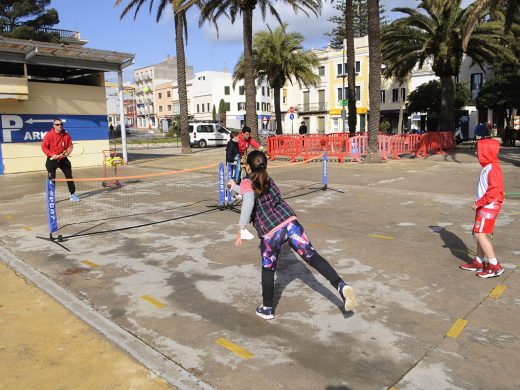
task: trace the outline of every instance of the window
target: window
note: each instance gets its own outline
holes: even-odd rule
[[[392,88],[392,102],[397,102],[399,101],[398,88],[394,88],[393,90]]]
[[[481,73],[472,73],[471,76],[470,82],[471,98],[474,99],[477,97],[480,90],[482,86],[483,76],[482,78],[483,74]]]
[[[207,111],[210,112],[210,103],[207,103]]]
[[[270,88],[266,88],[267,92],[267,96],[270,96]]]
[[[401,88],[401,100],[399,100],[404,102],[406,99],[406,88]]]
[[[355,89],[355,97],[356,101],[360,101],[361,99],[361,88],[360,86],[356,86]]]
[[[341,64],[337,64],[337,76],[339,76],[343,75],[343,64],[339,63]]]
[[[381,103],[385,103],[386,99],[386,92],[385,90],[381,90]]]
[[[171,91],[167,91],[167,98],[170,98],[171,96]]]
[[[224,94],[226,95],[230,95],[230,88],[229,86],[225,86],[224,89]]]
[[[266,109],[266,104],[265,103],[261,103],[262,111],[265,111]]]
[[[229,134],[229,131],[221,126],[217,124],[216,127],[217,131],[220,133],[225,134]]]
[[[158,93],[158,99],[162,99],[162,93]]]
[[[287,96],[283,96],[282,101],[283,104],[286,104],[287,102]]]
[[[259,111],[259,107],[260,107],[258,102],[256,102],[256,110]]]
[[[262,95],[263,96],[265,96],[265,87],[263,86],[261,87]]]
[[[171,111],[171,105],[167,105],[167,110],[170,111]]]
[[[230,104],[229,102],[225,102],[225,109],[226,113],[228,111],[230,111]]]
[[[163,110],[163,106],[159,106],[159,112],[162,112]]]
[[[197,78],[199,79],[197,80],[205,80],[205,76],[201,76]]]
[[[199,110],[199,103],[198,105],[197,103],[196,108],[197,113],[201,112]]]
[[[245,86],[239,86],[239,95],[244,95],[245,90],[244,87]]]
[[[337,65],[337,77],[342,76],[347,74],[347,63],[341,64],[342,63],[338,64]],[[356,73],[360,73],[360,61],[356,61],[355,64],[355,71]]]
[[[320,66],[318,69],[318,75],[321,76],[325,76],[325,68],[324,66]]]
[[[337,88],[337,100],[338,102],[342,100],[343,100],[343,89],[341,88]]]
[[[202,133],[213,133],[213,126],[209,125],[198,125],[197,128],[197,132]]]
[[[205,111],[205,106],[202,102],[201,106],[201,110],[203,114]]]
[[[246,110],[246,103],[244,102],[239,102],[238,105],[238,109],[239,111],[243,111]]]

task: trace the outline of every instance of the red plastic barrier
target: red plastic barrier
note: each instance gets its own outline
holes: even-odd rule
[[[320,156],[325,152],[329,157],[336,158],[342,163],[349,156],[353,162],[359,162],[368,152],[368,132],[351,137],[349,133],[335,133],[333,134],[313,134],[304,136],[296,135],[282,135],[268,138],[268,152],[272,161],[277,157],[284,157],[294,161],[298,158],[302,158],[306,160]],[[382,159],[386,160],[390,158],[400,159],[399,155],[415,155],[415,157],[427,157],[429,153],[443,153],[454,148],[455,142],[453,132],[431,132],[420,135],[416,134],[398,135],[388,136],[381,133],[378,137],[379,149]]]

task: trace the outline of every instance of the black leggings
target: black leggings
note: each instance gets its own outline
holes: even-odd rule
[[[315,253],[310,259],[306,260],[308,264],[314,268],[331,283],[331,284],[337,291],[339,283],[343,280],[341,278],[327,260],[326,260],[317,253]],[[275,271],[271,268],[262,267],[262,288],[263,306],[269,307],[273,307],[274,297],[274,275]]]
[[[56,171],[59,167],[67,179],[72,179],[72,169],[70,161],[66,158],[59,160],[52,160],[48,157],[45,165],[48,172],[48,177],[53,180],[55,179],[56,175]],[[75,185],[74,181],[67,181],[67,184],[70,194],[74,194],[76,189],[75,190]]]

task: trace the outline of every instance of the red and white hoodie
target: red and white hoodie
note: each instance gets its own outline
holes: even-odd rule
[[[480,174],[475,202],[478,209],[483,208],[488,212],[496,215],[500,211],[504,198],[504,185],[503,174],[498,159],[498,155],[500,148],[499,142],[490,138],[486,138],[478,141],[477,152],[479,162],[483,168]]]

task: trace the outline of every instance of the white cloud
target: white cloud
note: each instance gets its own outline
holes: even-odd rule
[[[323,46],[329,40],[324,34],[331,31],[333,27],[332,23],[327,20],[337,12],[329,2],[323,4],[322,13],[317,17],[310,12],[308,16],[301,12],[295,13],[291,7],[285,4],[280,4],[277,8],[281,20],[288,24],[288,31],[293,32],[299,32],[303,34],[306,46]],[[224,17],[219,23],[219,38],[217,38],[215,26],[206,24],[202,27],[206,39],[215,43],[242,43],[242,19],[238,18],[233,25],[232,23]],[[259,31],[266,30],[268,25],[273,29],[279,26],[278,20],[270,14],[266,15],[266,20],[262,20],[261,14],[257,8],[254,14],[253,33]]]

